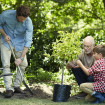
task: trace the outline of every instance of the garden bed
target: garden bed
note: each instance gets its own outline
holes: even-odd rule
[[[52,98],[53,94],[53,87],[52,86],[48,86],[44,84],[35,84],[29,88],[32,90],[33,94],[33,95],[30,94],[28,90],[24,87],[21,87],[21,89],[22,89],[24,93],[15,93],[13,97],[11,98],[24,98],[22,99],[32,97],[45,99],[48,98]],[[0,98],[3,98],[4,97],[5,89],[4,88],[0,88]]]

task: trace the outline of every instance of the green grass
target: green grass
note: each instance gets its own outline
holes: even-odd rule
[[[14,99],[10,98],[12,99],[7,99],[1,98],[0,101],[0,105],[93,105],[88,102],[85,102],[84,99],[70,99],[66,102],[53,102],[52,99],[46,99],[32,98],[18,99],[16,99],[12,98]],[[100,103],[102,104],[96,104],[99,105],[105,105],[105,103]]]

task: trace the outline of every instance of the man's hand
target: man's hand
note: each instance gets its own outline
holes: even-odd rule
[[[78,66],[77,66],[72,62],[68,62],[66,66],[67,69],[76,68],[80,67]]]
[[[15,62],[16,66],[19,66],[22,62],[23,61],[19,58],[15,60]]]
[[[0,33],[3,35],[4,39],[6,42],[10,41],[10,37],[7,35],[3,29],[0,29]]]
[[[4,39],[6,42],[10,41],[10,38],[7,34],[4,38]]]

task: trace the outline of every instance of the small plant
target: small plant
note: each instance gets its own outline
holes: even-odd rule
[[[55,56],[53,57],[58,58],[62,60],[65,59],[65,60],[69,60],[69,61],[73,59],[76,59],[81,50],[80,45],[81,45],[80,40],[81,34],[78,32],[73,32],[71,33],[60,31],[59,32],[60,36],[59,34],[60,39],[58,40],[57,38],[56,42],[53,43],[53,55],[51,56]]]
[[[71,61],[72,59],[76,59],[78,55],[79,54],[81,49],[80,46],[81,45],[80,40],[81,34],[78,32],[74,32],[70,33],[61,31],[59,31],[59,35],[60,39],[58,40],[57,38],[56,42],[53,43],[53,55],[51,56],[55,56],[54,57],[61,60],[62,62],[63,60],[62,73],[62,79],[61,84],[63,84],[63,77],[64,67],[65,61]]]

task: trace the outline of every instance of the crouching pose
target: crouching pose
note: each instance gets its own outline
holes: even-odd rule
[[[88,76],[91,75],[93,75],[94,81],[95,82],[89,83],[83,83],[80,85],[80,89],[84,92],[93,97],[97,100],[94,101],[95,104],[99,103],[104,102],[105,98],[105,93],[104,95],[105,91],[105,46],[103,45],[100,45],[96,46],[93,50],[93,55],[96,60],[94,64],[91,68],[88,69],[82,64],[80,60],[77,60],[77,63]]]

